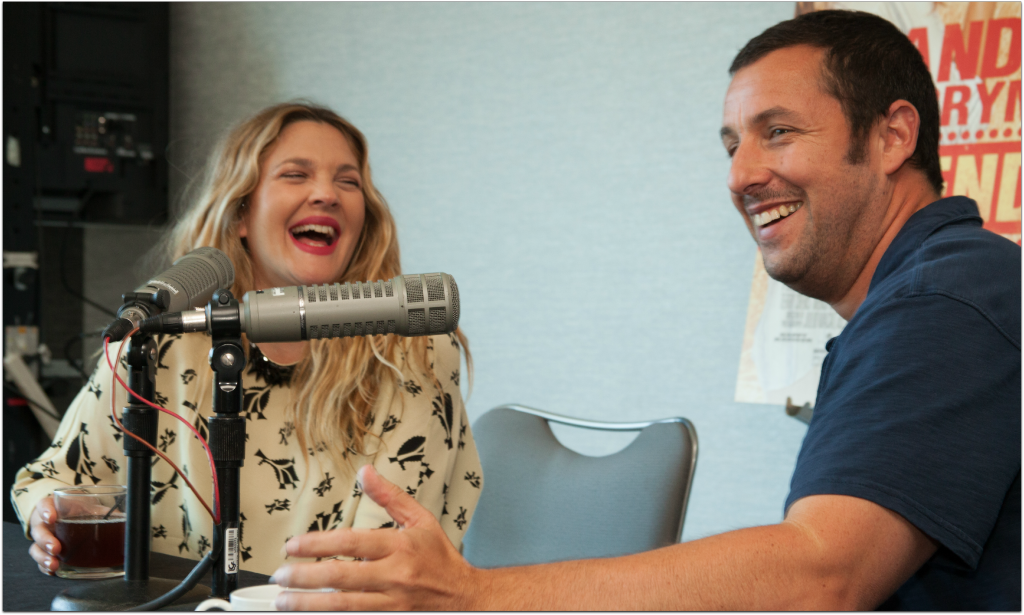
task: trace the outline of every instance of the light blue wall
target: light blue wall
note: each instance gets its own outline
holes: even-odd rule
[[[467,407],[473,420],[497,404],[515,402],[605,421],[685,415],[696,424],[701,447],[684,539],[780,520],[790,475],[805,428],[776,407],[732,403],[755,249],[724,188],[728,161],[717,136],[730,59],[750,37],[793,14],[794,3],[625,4],[217,3],[172,5],[172,160],[178,169],[173,187],[179,189],[227,125],[270,103],[301,96],[331,106],[359,126],[369,138],[375,179],[397,216],[405,272],[446,271],[456,276],[463,300],[462,324],[471,341],[477,379]],[[624,443],[558,431],[577,450],[601,455]]]

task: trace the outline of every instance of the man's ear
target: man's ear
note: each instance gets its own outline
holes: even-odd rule
[[[891,103],[881,127],[884,132],[883,167],[885,173],[890,175],[899,170],[902,166],[915,153],[920,127],[920,117],[916,108],[908,101],[901,99]]]

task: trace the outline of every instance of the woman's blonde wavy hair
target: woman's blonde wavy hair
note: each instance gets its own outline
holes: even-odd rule
[[[238,229],[242,206],[259,182],[261,158],[287,125],[304,120],[333,126],[347,139],[359,163],[365,207],[365,222],[351,261],[338,283],[389,279],[401,273],[395,222],[385,200],[372,183],[366,138],[355,126],[327,108],[301,101],[273,105],[235,127],[225,138],[209,164],[203,189],[170,231],[167,241],[172,261],[201,246],[212,246],[224,252],[235,266],[235,282],[232,291],[237,298],[254,288],[252,264]],[[393,335],[311,340],[308,355],[296,365],[291,378],[294,404],[288,409],[295,426],[301,449],[310,445],[329,453],[339,471],[353,470],[349,454],[367,454],[366,440],[372,425],[372,412],[385,378],[397,379],[393,392],[402,385],[399,358],[415,360],[440,391],[440,386],[427,359],[427,337],[403,338]],[[466,355],[471,380],[471,361],[465,336],[459,329],[455,332]]]

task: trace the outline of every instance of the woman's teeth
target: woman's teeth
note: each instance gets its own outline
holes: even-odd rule
[[[295,237],[304,243],[317,246],[324,245],[331,245],[334,240],[336,232],[334,228],[326,225],[307,224],[292,228],[290,231]],[[314,233],[320,236],[302,236],[306,233]]]
[[[774,221],[787,216],[795,212],[802,207],[803,203],[799,202],[793,204],[783,205],[751,216],[752,223],[758,227],[764,226]]]

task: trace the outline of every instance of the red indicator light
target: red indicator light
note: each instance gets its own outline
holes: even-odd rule
[[[86,172],[97,173],[114,173],[114,166],[110,159],[103,157],[86,157],[84,160],[84,169]]]

